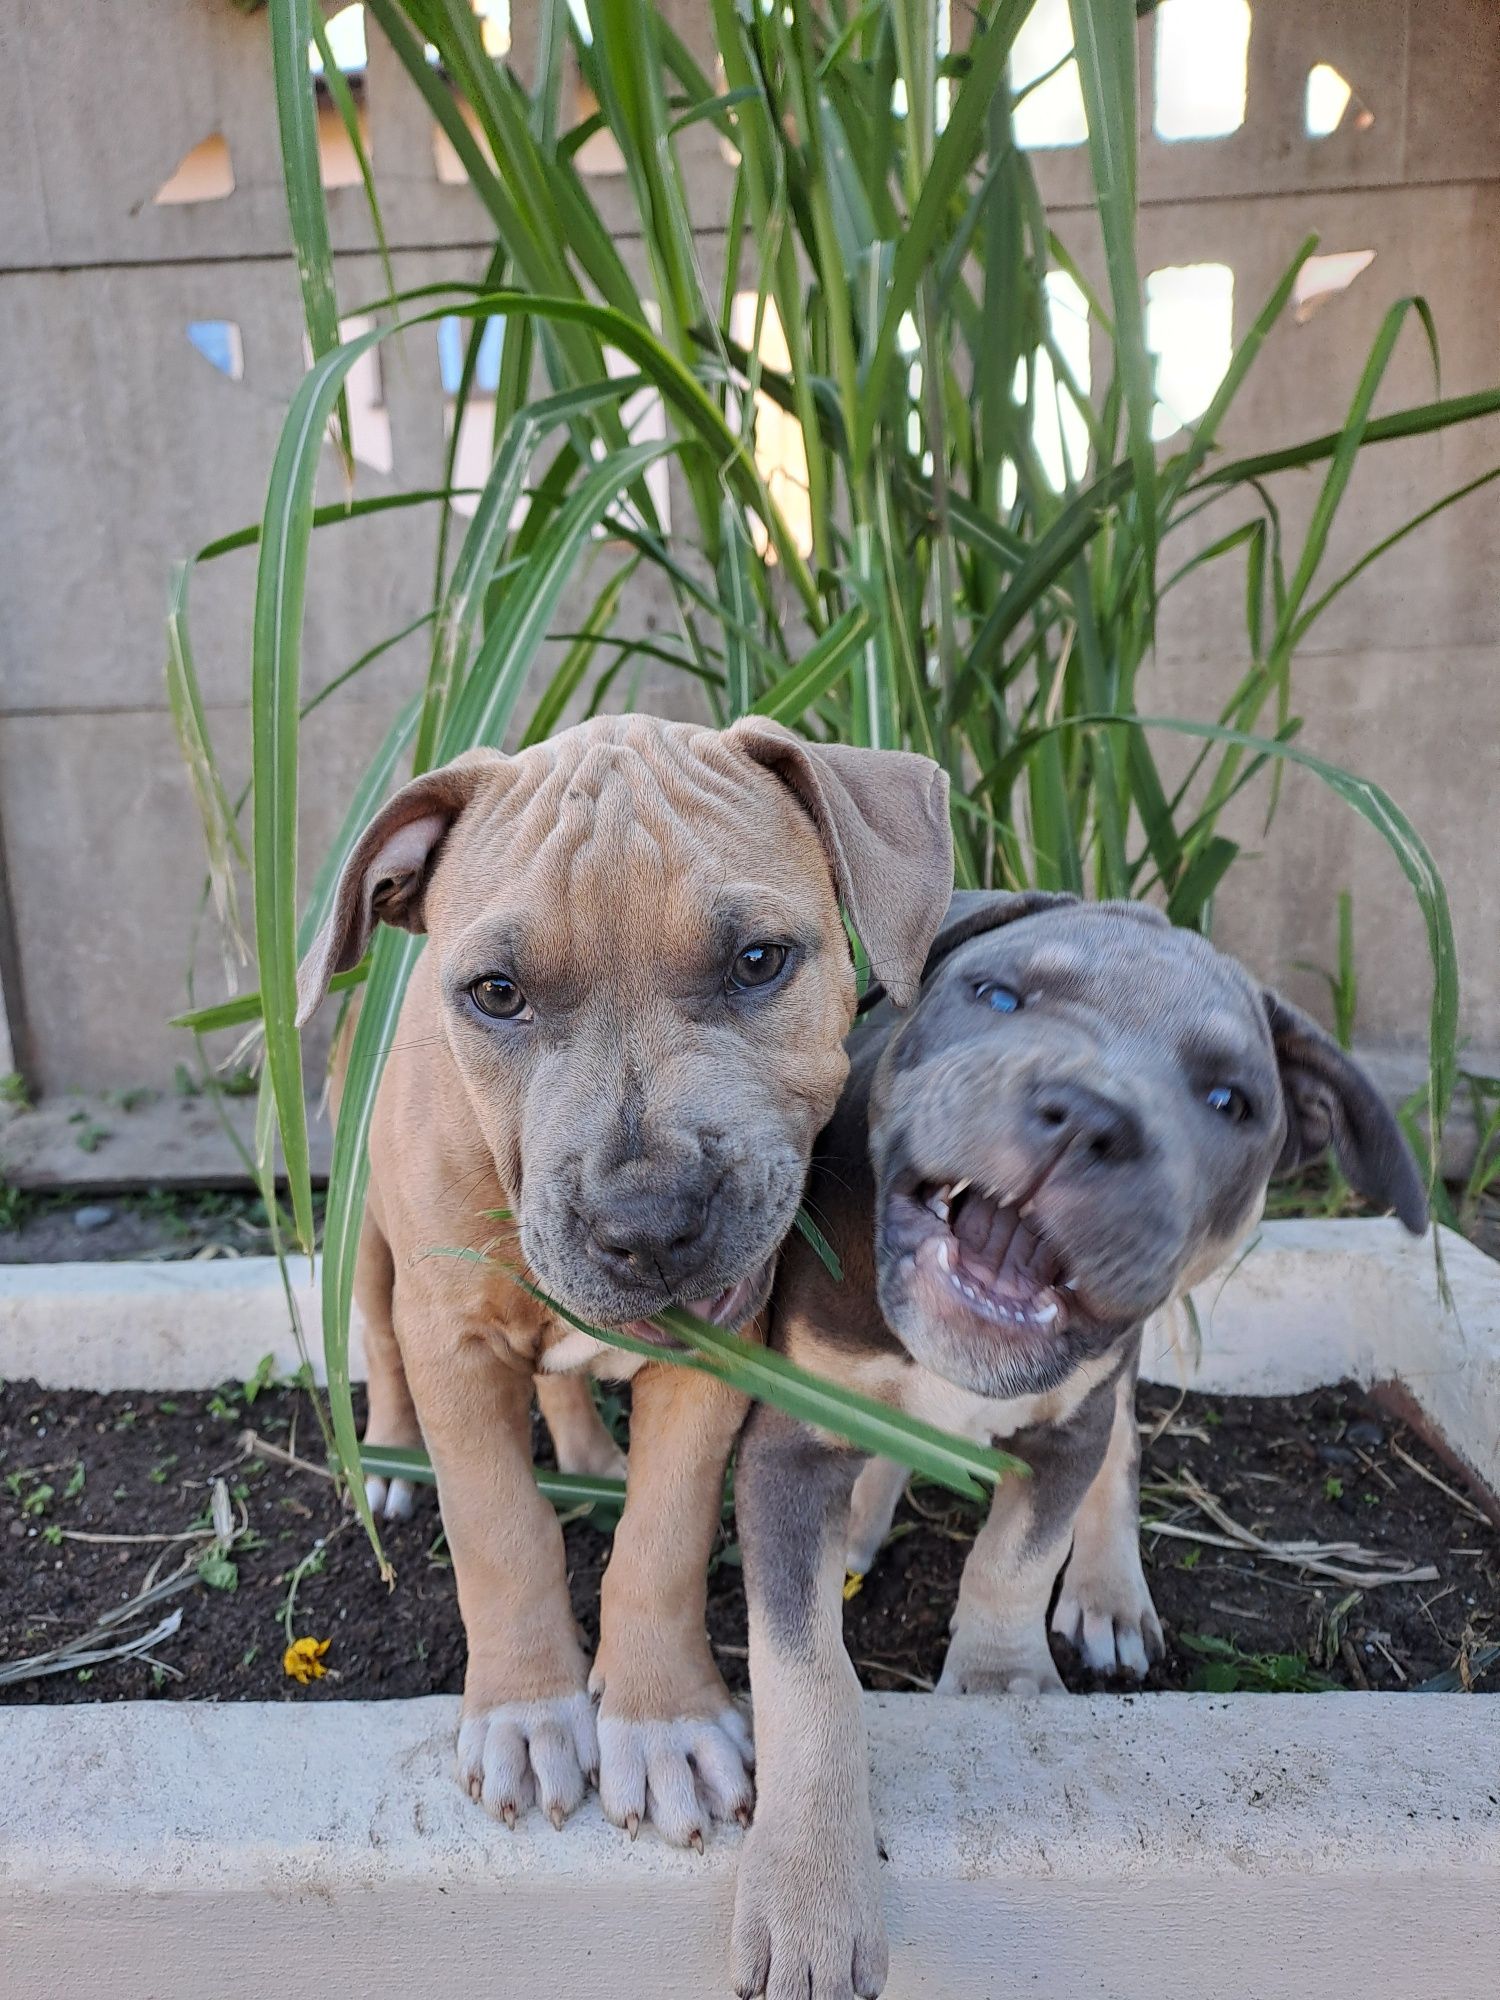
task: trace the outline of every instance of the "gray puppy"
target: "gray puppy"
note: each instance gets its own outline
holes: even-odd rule
[[[1236,962],[1142,906],[972,892],[956,895],[930,955],[918,1004],[903,1018],[884,1008],[854,1041],[850,1081],[816,1152],[808,1199],[843,1260],[841,1283],[798,1241],[785,1254],[774,1303],[774,1344],[803,1365],[972,1438],[1006,1443],[1032,1474],[1003,1480],[964,1570],[941,1693],[1059,1691],[1045,1621],[1060,1570],[1069,1565],[1052,1621],[1096,1665],[1141,1674],[1162,1641],[1139,1560],[1134,1385],[1144,1319],[1223,1263],[1259,1219],[1268,1180],[1333,1150],[1353,1186],[1416,1233],[1426,1224],[1425,1192],[1401,1132],[1363,1072],[1313,1022],[1255,984]],[[764,1405],[744,1432],[735,1489],[747,1587],[759,1775],[757,1815],[740,1871],[732,1954],[736,1992],[785,2000],[843,2000],[880,1993],[887,1965],[858,1686],[840,1636],[846,1554],[861,1568],[888,1527],[902,1477]]]

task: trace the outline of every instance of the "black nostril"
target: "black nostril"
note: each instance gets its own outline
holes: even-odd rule
[[[1062,1135],[1067,1146],[1094,1163],[1116,1165],[1140,1158],[1144,1147],[1142,1128],[1134,1111],[1078,1082],[1055,1083],[1038,1089],[1031,1102],[1030,1112],[1035,1130],[1051,1135]]]

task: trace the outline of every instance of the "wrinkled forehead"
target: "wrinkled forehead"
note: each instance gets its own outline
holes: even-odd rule
[[[681,961],[687,968],[759,936],[811,943],[839,921],[830,873],[815,827],[783,785],[749,760],[724,750],[714,732],[656,724],[649,733],[558,738],[525,754],[503,784],[477,798],[451,835],[429,895],[429,925],[447,941],[482,951],[492,937],[499,959],[548,975],[592,967],[599,961]]]
[[[1125,906],[1081,905],[1040,912],[978,937],[954,952],[944,970],[949,983],[996,977],[1085,1009],[1096,1022],[1122,1035],[1153,1038],[1174,1046],[1210,1046],[1246,1060],[1272,1060],[1269,1031],[1259,990],[1241,965],[1194,933],[1164,925]]]

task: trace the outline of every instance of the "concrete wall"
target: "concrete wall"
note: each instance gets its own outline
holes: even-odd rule
[[[228,0],[163,0],[141,11],[90,0],[0,0],[0,458],[8,473],[0,554],[0,973],[18,1055],[45,1090],[161,1082],[181,1052],[164,1018],[181,1004],[203,867],[197,825],[165,705],[161,614],[169,564],[212,536],[256,519],[283,412],[304,364],[277,151],[264,14],[245,16]],[[1336,424],[1383,311],[1405,291],[1426,293],[1442,327],[1444,392],[1489,386],[1497,377],[1500,23],[1484,0],[1261,0],[1251,29],[1246,123],[1231,138],[1166,144],[1151,137],[1150,33],[1143,82],[1142,255],[1146,268],[1216,259],[1234,267],[1236,330],[1242,332],[1304,233],[1319,229],[1325,251],[1374,249],[1375,260],[1348,290],[1272,341],[1225,445],[1252,449]],[[1434,847],[1456,905],[1470,1035],[1500,1047],[1500,945],[1482,816],[1500,778],[1496,504],[1484,494],[1434,523],[1369,575],[1312,635],[1296,666],[1305,744],[1387,784]],[[1426,970],[1420,925],[1382,844],[1306,777],[1295,777],[1262,861],[1246,865],[1223,900],[1220,936],[1293,991],[1317,997],[1292,961],[1331,957],[1336,891],[1355,889],[1364,1033],[1412,1045],[1422,1033]],[[401,284],[478,271],[487,233],[470,190],[439,179],[431,124],[373,28],[364,108]],[[306,617],[311,690],[428,602],[433,523],[404,513],[321,534]],[[1329,558],[1340,565],[1421,505],[1500,458],[1500,424],[1384,450],[1362,467]],[[1142,707],[1211,716],[1244,663],[1238,580],[1220,586],[1173,599]],[[409,642],[309,726],[304,838],[310,866],[421,655]],[[195,636],[213,735],[232,772],[245,770],[252,553],[204,569],[194,585]],[[362,492],[436,482],[443,403],[434,336],[426,329],[382,360],[393,471],[359,471]],[[380,291],[361,190],[344,185],[329,194],[344,310]],[[1302,128],[1305,75],[1319,61],[1340,69],[1374,118],[1312,141]],[[217,133],[227,146],[235,189],[225,198],[159,205],[152,199],[194,148]],[[1086,169],[1077,148],[1037,156],[1063,234],[1086,232]],[[710,263],[728,178],[709,133],[696,130],[691,186]],[[240,380],[218,373],[186,337],[198,321],[234,321],[244,357]],[[1432,393],[1419,337],[1409,334],[1382,398],[1385,407]],[[198,946],[200,998],[224,991],[216,944]],[[707,6],[678,0],[673,15],[705,55]],[[601,178],[627,257],[638,258],[623,192]],[[1277,490],[1290,521],[1305,521],[1313,485],[1294,479]],[[620,624],[636,630],[659,609],[640,585]]]

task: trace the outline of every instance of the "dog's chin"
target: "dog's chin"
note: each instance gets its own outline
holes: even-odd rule
[[[882,1192],[877,1250],[879,1299],[885,1316],[915,1360],[974,1394],[1004,1399],[1043,1394],[1062,1385],[1083,1361],[1107,1348],[1127,1322],[1094,1309],[1072,1276],[1063,1252],[1047,1235],[1033,1207],[1010,1205],[960,1176],[923,1178],[909,1175]]]
[[[776,1261],[774,1253],[750,1272],[700,1297],[680,1296],[668,1290],[622,1294],[573,1283],[566,1271],[549,1278],[540,1259],[531,1259],[539,1291],[579,1321],[606,1332],[618,1332],[661,1349],[678,1349],[684,1344],[655,1322],[657,1315],[672,1309],[729,1330],[739,1330],[759,1313],[769,1297]]]
[[[758,1314],[769,1298],[776,1261],[773,1256],[755,1271],[709,1296],[681,1301],[666,1299],[656,1312],[673,1309],[682,1311],[694,1318],[730,1330],[738,1330]],[[679,1347],[683,1344],[649,1318],[637,1318],[623,1322],[620,1329],[636,1338],[664,1347]]]

